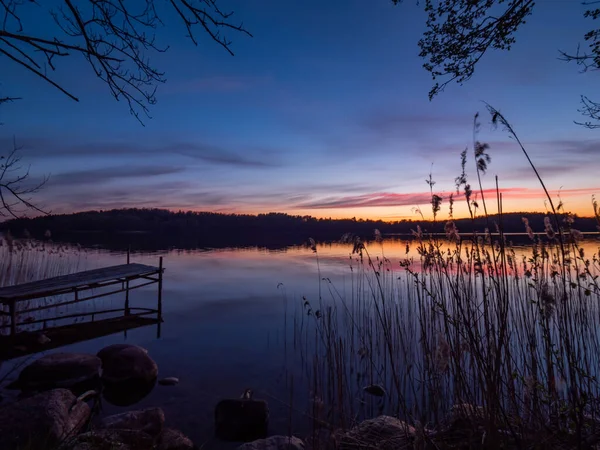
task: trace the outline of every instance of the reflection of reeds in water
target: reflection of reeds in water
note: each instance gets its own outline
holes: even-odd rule
[[[294,347],[301,360],[303,372],[311,387],[310,415],[316,425],[348,427],[361,420],[384,413],[396,415],[414,424],[417,429],[432,428],[442,429],[454,405],[467,403],[481,407],[480,436],[501,448],[500,440],[524,447],[544,441],[546,448],[554,448],[559,443],[600,442],[600,351],[600,254],[586,254],[569,214],[549,214],[543,236],[534,236],[526,221],[524,230],[531,235],[531,255],[523,256],[502,234],[502,197],[498,194],[499,221],[488,226],[500,235],[493,238],[489,230],[461,239],[452,221],[446,225],[447,239],[416,229],[413,243],[419,256],[391,262],[385,255],[383,242],[378,250],[368,249],[358,238],[354,239],[350,262],[351,288],[342,290],[325,278],[329,299],[304,300],[303,309],[295,314]],[[458,189],[462,185],[472,218],[480,206],[473,200],[464,174],[457,179]],[[478,159],[488,148],[475,143],[478,176],[485,172]],[[435,215],[439,210],[438,197],[432,203]]]
[[[16,240],[8,233],[0,239],[0,286],[8,286],[40,280],[84,270],[87,262],[86,253],[78,247],[54,244],[49,240],[44,242],[28,239]],[[64,296],[58,296],[52,298],[18,302],[17,307],[17,312],[37,306],[60,302]],[[51,314],[53,309],[48,309],[26,317],[20,317],[19,322],[26,322],[44,314]],[[2,315],[2,325],[7,324],[7,318]]]

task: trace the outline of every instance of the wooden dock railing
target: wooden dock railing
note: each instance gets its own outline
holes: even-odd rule
[[[22,284],[0,288],[0,303],[3,307],[0,314],[10,317],[10,325],[11,335],[16,335],[18,323],[18,316],[60,306],[65,306],[115,294],[125,292],[125,303],[124,308],[99,312],[115,312],[124,311],[124,317],[157,314],[159,320],[162,320],[162,302],[163,258],[159,257],[159,267],[135,263],[130,263],[129,251],[126,264],[84,271]],[[158,283],[158,296],[156,308],[131,308],[129,304],[129,291],[143,287],[154,283]],[[73,294],[73,299],[41,305],[36,305],[19,310],[17,306],[23,302],[66,294]],[[27,324],[45,323],[52,320],[59,320],[94,314],[90,312],[47,318],[41,318],[28,321]],[[118,288],[94,294],[93,289],[107,288],[115,285]]]

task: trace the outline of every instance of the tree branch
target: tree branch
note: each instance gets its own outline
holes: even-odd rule
[[[24,211],[31,210],[44,214],[49,214],[32,202],[30,195],[39,192],[49,179],[45,176],[39,183],[28,185],[29,177],[30,179],[29,169],[23,171],[20,165],[21,158],[18,153],[21,149],[13,140],[13,147],[7,156],[0,156],[0,216],[19,217]],[[18,175],[11,175],[16,172]]]
[[[165,82],[164,73],[153,67],[147,55],[148,51],[163,52],[168,48],[159,46],[155,41],[154,30],[163,23],[155,8],[155,0],[126,1],[122,0],[55,0],[62,6],[44,11],[58,26],[58,31],[51,39],[31,32],[25,32],[19,7],[36,2],[20,0],[0,0],[0,53],[27,70],[35,74],[74,100],[79,100],[68,88],[54,81],[48,71],[54,71],[58,62],[69,56],[80,55],[85,58],[96,76],[106,83],[112,96],[117,100],[125,99],[132,115],[142,124],[141,113],[149,117],[149,107],[157,102],[155,96],[157,85]],[[232,13],[224,13],[217,4],[217,0],[169,0],[168,4],[173,8],[183,23],[192,42],[198,46],[198,38],[194,32],[197,26],[232,55],[231,40],[221,33],[222,30],[251,35],[244,27],[230,22]]]

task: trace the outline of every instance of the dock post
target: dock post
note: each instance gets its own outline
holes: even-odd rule
[[[159,259],[159,263],[158,284],[158,319],[162,321],[162,291],[163,269],[163,258],[162,255]]]
[[[16,333],[16,309],[15,302],[14,300],[10,302],[9,306],[9,310],[11,318],[11,336],[14,336]]]
[[[125,314],[127,317],[130,313],[129,296],[129,280],[127,280],[125,284]],[[127,264],[130,264],[130,246],[128,246],[127,255]]]

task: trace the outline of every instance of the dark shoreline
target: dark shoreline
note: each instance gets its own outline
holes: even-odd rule
[[[374,240],[375,229],[384,237],[410,239],[419,228],[428,235],[445,236],[444,229],[447,219],[440,219],[435,222],[423,220],[388,222],[377,220],[335,219],[318,219],[308,216],[294,216],[276,213],[254,215],[178,212],[155,209],[121,209],[106,211],[92,211],[62,215],[51,215],[32,218],[13,219],[0,224],[0,231],[9,231],[15,237],[32,237],[40,240],[51,239],[55,242],[78,244],[87,248],[103,248],[114,250],[152,251],[174,249],[263,248],[269,250],[282,250],[290,247],[306,245],[311,238],[318,242],[338,242],[345,236],[358,236],[364,241]],[[501,218],[494,215],[473,219],[456,219],[454,223],[460,235],[466,238],[475,231],[483,232],[489,227],[492,235],[497,235],[496,223],[500,223],[507,239],[514,243],[529,242],[523,221],[526,216],[533,233],[544,234],[546,213],[504,213]],[[600,224],[592,217],[584,218],[572,216],[574,222],[571,226],[581,232],[597,236]],[[566,215],[562,215],[558,218],[562,226],[567,227]]]

